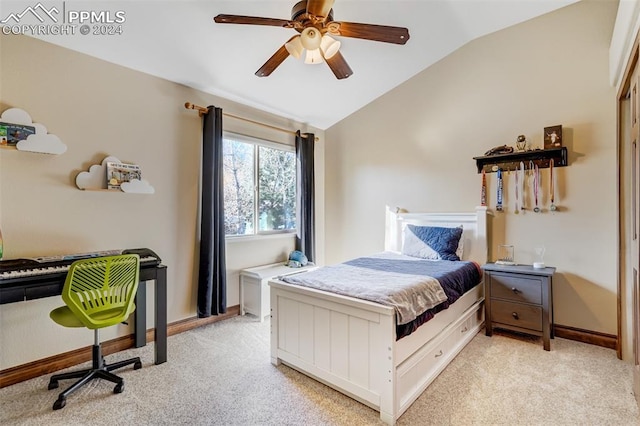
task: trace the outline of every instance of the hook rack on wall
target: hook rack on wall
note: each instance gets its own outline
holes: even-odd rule
[[[530,151],[507,153],[509,154],[501,154],[486,156],[472,157],[476,162],[478,174],[484,170],[487,173],[495,172],[499,169],[506,170],[515,170],[521,161],[527,163],[531,161],[540,168],[548,168],[550,160],[554,159],[554,167],[563,167],[568,165],[568,156],[566,147],[558,147],[560,148],[539,149]]]

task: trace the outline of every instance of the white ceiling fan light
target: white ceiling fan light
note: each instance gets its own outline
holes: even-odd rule
[[[338,52],[341,45],[341,42],[334,39],[328,35],[324,35],[321,40],[320,48],[322,52],[325,59],[329,59],[335,55]]]
[[[320,49],[315,49],[311,50],[306,50],[306,55],[304,63],[307,64],[318,64],[323,62],[323,58]]]
[[[285,43],[285,47],[289,54],[295,58],[300,59],[304,50],[304,47],[301,40],[301,36],[296,36],[290,42]]]
[[[320,30],[314,27],[306,27],[302,32],[300,36],[301,42],[305,49],[310,50],[315,50],[319,48],[321,43],[322,36]]]

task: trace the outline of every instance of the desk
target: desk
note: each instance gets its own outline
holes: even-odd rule
[[[167,267],[163,265],[147,264],[140,264],[140,281],[136,296],[136,309],[134,313],[134,335],[135,347],[142,347],[146,345],[146,298],[147,292],[146,281],[154,280],[156,285],[155,298],[155,364],[160,364],[167,361],[167,282],[166,277]],[[13,279],[3,279],[0,283],[0,304],[12,303],[52,296],[61,295],[67,272],[57,272],[53,273]]]

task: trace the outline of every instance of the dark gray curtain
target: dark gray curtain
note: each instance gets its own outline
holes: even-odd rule
[[[200,256],[197,309],[199,317],[207,317],[226,312],[226,273],[225,250],[224,199],[223,164],[222,109],[217,107],[209,106],[208,111],[203,117],[202,180],[200,239]]]
[[[314,151],[315,135],[311,133],[306,133],[304,137],[297,130],[295,143],[297,163],[298,207],[298,232],[296,240],[296,249],[302,251],[311,263],[315,258],[315,227],[314,174]]]

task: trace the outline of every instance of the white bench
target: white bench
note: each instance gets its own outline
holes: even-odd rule
[[[244,269],[240,271],[240,287],[239,291],[240,301],[240,314],[244,315],[248,313],[256,315],[263,322],[265,316],[270,314],[270,296],[268,282],[272,279],[278,277],[316,269],[315,265],[311,263],[299,268],[288,267],[283,262],[274,264],[266,265]]]

